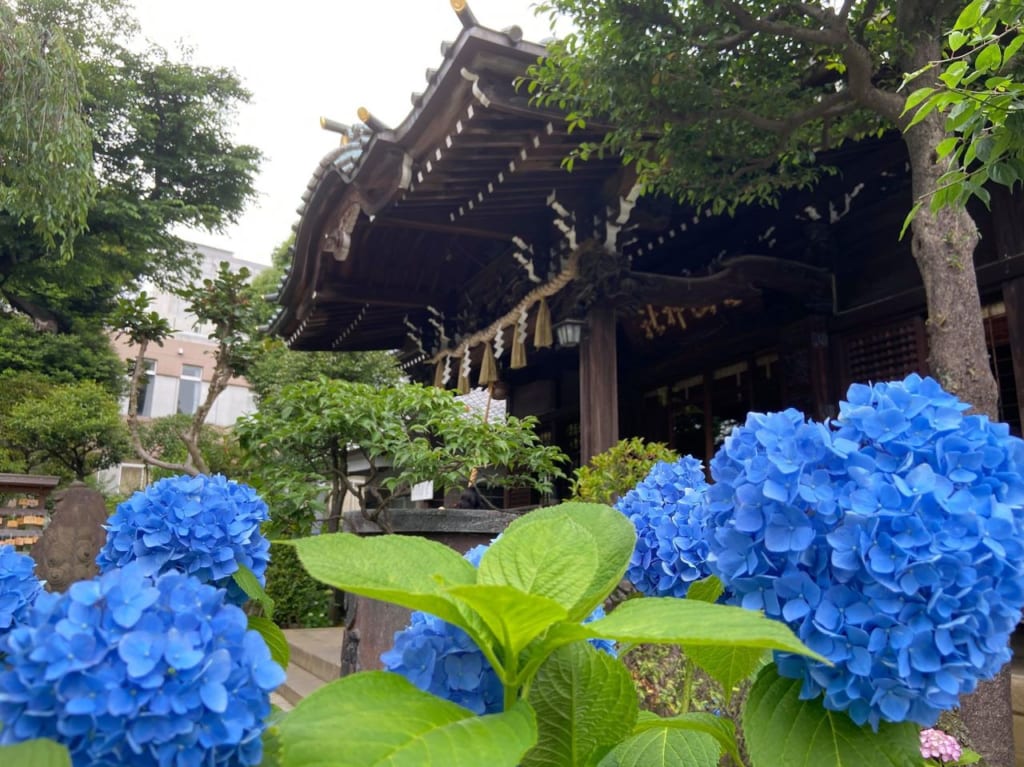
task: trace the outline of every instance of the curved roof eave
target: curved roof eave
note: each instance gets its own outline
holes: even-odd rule
[[[430,79],[427,89],[415,99],[413,108],[396,128],[362,134],[356,154],[351,143],[332,150],[321,160],[308,185],[298,212],[293,259],[277,293],[278,310],[266,326],[269,332],[289,338],[299,324],[297,308],[301,302],[315,300],[316,276],[319,269],[319,240],[324,216],[337,208],[347,195],[357,195],[363,211],[372,215],[394,200],[403,187],[403,174],[395,165],[407,164],[412,155],[425,148],[417,146],[429,126],[458,100],[451,97],[460,89],[472,91],[477,84],[471,77],[478,59],[486,59],[489,67],[504,65],[513,77],[544,55],[546,48],[541,44],[525,41],[510,33],[474,26],[464,28],[454,43],[443,47],[444,62]],[[351,168],[339,169],[339,159],[351,154]]]

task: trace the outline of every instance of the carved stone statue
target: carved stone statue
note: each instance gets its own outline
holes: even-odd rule
[[[36,575],[45,581],[49,590],[55,592],[64,592],[73,582],[93,577],[99,571],[94,561],[107,536],[102,526],[106,522],[108,515],[102,494],[77,481],[56,496],[56,503],[51,515],[51,521],[40,538],[31,548],[30,553],[36,562]]]

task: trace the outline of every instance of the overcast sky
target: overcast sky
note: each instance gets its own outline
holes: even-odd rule
[[[143,35],[170,50],[182,42],[194,48],[194,63],[234,68],[253,95],[252,103],[237,114],[236,140],[258,146],[267,157],[256,183],[260,196],[237,224],[222,235],[202,232],[187,235],[193,240],[229,250],[240,258],[268,263],[273,248],[290,234],[302,193],[321,157],[337,145],[338,136],[318,128],[321,114],[348,124],[357,121],[356,110],[363,105],[389,125],[397,125],[411,109],[410,93],[425,89],[424,71],[441,64],[440,43],[457,37],[462,25],[446,0],[295,0],[274,4],[237,0],[134,0]],[[516,24],[523,28],[526,39],[537,41],[549,36],[547,20],[533,16],[532,0],[470,0],[470,6],[482,26],[500,29]]]

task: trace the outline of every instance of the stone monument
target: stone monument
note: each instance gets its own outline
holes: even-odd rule
[[[51,513],[51,521],[40,538],[29,550],[36,563],[36,576],[46,581],[49,591],[64,592],[74,582],[95,576],[98,571],[95,560],[106,539],[106,533],[102,526],[107,522],[108,513],[102,494],[78,481],[55,496],[55,505]]]

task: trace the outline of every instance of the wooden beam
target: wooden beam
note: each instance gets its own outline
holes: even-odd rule
[[[821,301],[827,298],[831,303],[832,289],[832,275],[825,270],[780,258],[755,255],[745,255],[727,259],[720,271],[702,277],[682,277],[636,272],[631,272],[627,278],[634,295],[655,306],[698,307],[716,304],[728,299],[748,300],[758,296],[766,288]]]
[[[375,306],[422,308],[428,306],[442,307],[447,299],[445,295],[428,293],[421,290],[412,290],[408,296],[395,290],[351,283],[343,284],[334,283],[314,293],[314,300],[318,306],[340,303],[369,304]]]
[[[594,456],[614,446],[619,438],[616,331],[616,320],[614,306],[609,302],[599,302],[592,307],[588,313],[586,330],[580,346],[580,458],[581,466],[586,463]]]

